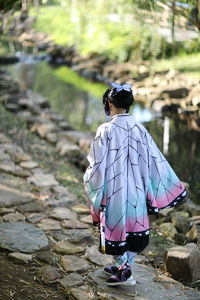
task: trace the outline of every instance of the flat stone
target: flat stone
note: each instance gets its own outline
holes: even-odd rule
[[[64,195],[69,195],[69,191],[68,188],[60,185],[56,186],[55,186],[51,188],[52,192],[60,196],[62,195],[66,196]]]
[[[2,184],[0,184],[0,207],[10,207],[12,206],[21,204],[29,202],[33,200],[27,196],[25,196],[25,194],[19,190],[15,188],[10,187]]]
[[[59,230],[61,229],[60,222],[53,219],[47,218],[48,219],[44,219],[39,223],[37,223],[37,225],[41,230],[46,231],[55,230]]]
[[[31,174],[28,170],[24,169],[19,166],[16,166],[14,170],[15,171],[9,172],[12,174],[16,176],[17,176],[25,178],[30,176]]]
[[[193,224],[191,228],[187,233],[186,235],[187,239],[191,242],[196,242],[194,243],[200,244],[200,225]]]
[[[18,163],[31,160],[31,158],[28,154],[24,153],[16,152],[17,153],[12,153],[11,156],[14,162],[17,163]]]
[[[49,266],[44,266],[40,269],[38,273],[38,277],[42,279],[45,283],[50,283],[54,282],[58,279],[62,277],[60,273],[57,270],[57,268],[51,265],[47,265]]]
[[[55,133],[48,133],[46,136],[47,141],[53,144],[56,144],[58,141],[58,135]]]
[[[59,220],[63,220],[67,219],[69,220],[73,220],[77,219],[77,214],[71,210],[67,208],[63,207],[57,207],[53,209],[52,210],[49,216],[55,219]]]
[[[88,132],[84,132],[75,130],[70,130],[72,131],[67,130],[69,131],[62,131],[61,134],[62,137],[67,139],[73,143],[78,144],[79,144],[79,141],[84,138],[84,139],[88,139],[93,138],[93,135],[92,134]]]
[[[11,140],[8,138],[2,133],[0,133],[0,144],[3,143],[11,143]]]
[[[89,224],[93,224],[93,221],[91,215],[87,215],[89,216],[85,216],[80,219],[81,221],[81,222]]]
[[[60,184],[55,180],[55,176],[54,178],[53,174],[47,174],[39,173],[35,173],[34,175],[28,178],[28,182],[31,183],[32,183],[38,187],[47,187],[54,186]]]
[[[38,228],[31,224],[23,222],[17,222],[9,223],[8,222],[0,224],[0,248],[6,249],[12,251],[17,251],[25,253],[31,253],[35,251],[37,251],[44,248],[48,246],[48,240],[45,234]]]
[[[70,289],[70,293],[73,297],[74,299],[78,300],[82,300],[95,299],[95,297],[92,290],[87,286],[83,285],[85,286],[82,286]]]
[[[23,263],[27,264],[31,262],[32,262],[33,258],[33,256],[29,254],[20,253],[18,252],[13,252],[15,253],[10,253],[9,252],[8,257],[18,263]]]
[[[78,243],[91,242],[93,239],[92,234],[93,236],[93,231],[89,229],[68,229],[70,230],[65,230],[63,231],[65,239],[64,237],[64,239],[69,241],[73,243]]]
[[[79,147],[75,144],[72,144],[71,142],[64,140],[60,140],[56,145],[56,149],[60,156],[66,156],[70,158],[71,157],[76,158],[80,158],[81,156],[81,151]]]
[[[0,161],[7,161],[11,160],[11,159],[10,155],[6,153],[2,150],[0,150]]]
[[[44,138],[45,136],[46,138],[47,134],[53,131],[56,131],[57,127],[53,122],[47,122],[49,123],[42,124],[37,126],[37,131],[40,136]]]
[[[59,257],[58,257],[52,253],[50,252],[37,252],[34,256],[34,258],[39,259],[39,260],[48,264],[55,265],[53,266],[58,266],[59,264]]]
[[[136,256],[134,261],[136,262],[134,263],[143,264],[148,264],[149,262],[149,260],[144,256],[142,255],[138,255]]]
[[[82,214],[86,213],[90,213],[90,211],[89,207],[83,204],[77,204],[79,205],[72,206],[71,209],[77,213]]]
[[[17,212],[18,211],[22,213],[33,212],[41,212],[45,210],[45,208],[39,201],[35,201],[33,202],[29,202],[29,203],[17,206],[16,210],[17,208]]]
[[[65,255],[61,257],[61,264],[63,268],[66,272],[72,272],[85,273],[89,269],[89,265],[86,261],[79,257],[74,255]]]
[[[76,254],[80,253],[84,251],[84,247],[74,245],[67,241],[60,241],[56,243],[53,247],[53,251],[57,252],[55,253],[66,254]]]
[[[189,221],[192,223],[190,224],[200,225],[200,216],[194,216],[190,218],[189,217]]]
[[[181,280],[185,282],[191,283],[196,281],[200,279],[200,252],[196,244],[192,243],[190,243],[185,246],[176,246],[169,249],[167,251],[165,259],[165,266],[168,272],[171,273],[173,278],[177,280]]]
[[[35,224],[41,221],[46,218],[46,215],[45,215],[41,213],[32,213],[28,215],[27,214],[26,218],[28,222]]]
[[[89,260],[91,262],[97,265],[101,266],[105,266],[113,263],[114,261],[113,256],[108,255],[100,253],[97,246],[93,246],[88,248],[87,249],[85,254],[85,258]]]
[[[15,209],[13,208],[6,208],[2,207],[2,209],[0,206],[0,215],[2,215],[10,213],[14,213],[15,211]]]
[[[89,228],[89,225],[81,222],[77,220],[65,220],[61,222],[61,226],[65,228],[76,229],[84,229]]]
[[[161,232],[163,235],[164,236],[172,238],[174,238],[174,236],[177,232],[176,228],[175,227],[172,223],[162,223],[159,228]]]
[[[61,286],[64,290],[70,290],[68,289],[75,286],[79,286],[83,284],[83,280],[82,276],[76,273],[72,273],[68,275],[61,279],[57,280],[57,281]],[[81,299],[83,300],[83,298]],[[88,300],[88,298],[86,299]]]
[[[38,163],[33,161],[24,161],[20,163],[20,166],[23,168],[28,169],[32,169],[38,167]]]
[[[25,219],[25,218],[22,214],[16,213],[9,213],[3,216],[3,221],[6,222],[17,222],[24,221]]]
[[[88,274],[88,278],[92,284],[96,286],[96,291],[100,299],[111,300],[109,299],[116,300],[161,300],[159,299],[168,300],[174,299],[185,300],[194,300],[200,298],[200,292],[190,288],[186,289],[184,285],[164,275],[160,272],[152,267],[135,263],[133,269],[134,277],[136,281],[136,286],[124,286],[112,287],[107,285],[106,280],[110,277],[104,273],[102,269],[94,271]]]
[[[189,217],[190,216],[186,217],[186,216],[181,214],[177,212],[177,214],[174,214],[172,217],[172,223],[178,231],[180,233],[186,234],[188,232],[190,224]]]

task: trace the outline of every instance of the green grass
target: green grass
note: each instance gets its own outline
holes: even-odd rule
[[[181,72],[190,77],[196,77],[200,79],[200,53],[197,53],[193,54],[184,54],[167,59],[157,60],[156,60],[152,66],[152,70],[155,72],[156,71],[160,71],[168,69],[171,70],[176,70]]]

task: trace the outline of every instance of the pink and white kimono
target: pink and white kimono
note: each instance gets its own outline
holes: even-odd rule
[[[85,173],[84,178],[85,189],[87,194],[93,220],[95,224],[100,224],[100,211],[102,206],[105,206],[105,218],[104,222],[105,232],[105,245],[106,253],[120,255],[127,251],[140,252],[147,246],[149,239],[149,220],[148,215],[154,213],[158,213],[160,209],[174,206],[180,203],[187,193],[183,185],[178,178],[144,126],[138,122],[128,114],[120,114],[114,116],[109,123],[102,124],[98,129],[88,156],[89,165]]]

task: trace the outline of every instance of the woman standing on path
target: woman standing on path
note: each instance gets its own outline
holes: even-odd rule
[[[101,227],[101,237],[105,237],[105,248],[103,239],[101,238],[100,249],[107,254],[115,255],[116,261],[116,265],[104,269],[105,272],[112,276],[107,280],[107,285],[116,285],[120,284],[131,285],[135,284],[131,271],[135,256],[147,246],[149,241],[149,214],[158,213],[160,209],[167,207],[172,207],[178,205],[187,194],[186,190],[158,148],[147,130],[128,113],[130,107],[133,103],[134,99],[132,94],[131,85],[121,85],[112,82],[112,87],[105,92],[103,96],[103,101],[105,113],[111,116],[111,121],[103,124],[99,126],[88,156],[89,165],[84,176],[85,189],[87,194],[94,225]]]

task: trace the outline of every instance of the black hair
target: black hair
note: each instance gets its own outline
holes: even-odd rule
[[[132,90],[128,91],[124,90],[118,91],[114,87],[107,89],[103,96],[103,101],[105,112],[108,115],[110,115],[110,111],[108,101],[109,100],[115,107],[120,108],[126,109],[127,114],[129,111],[130,106],[133,104],[134,100],[133,93],[132,95]]]

